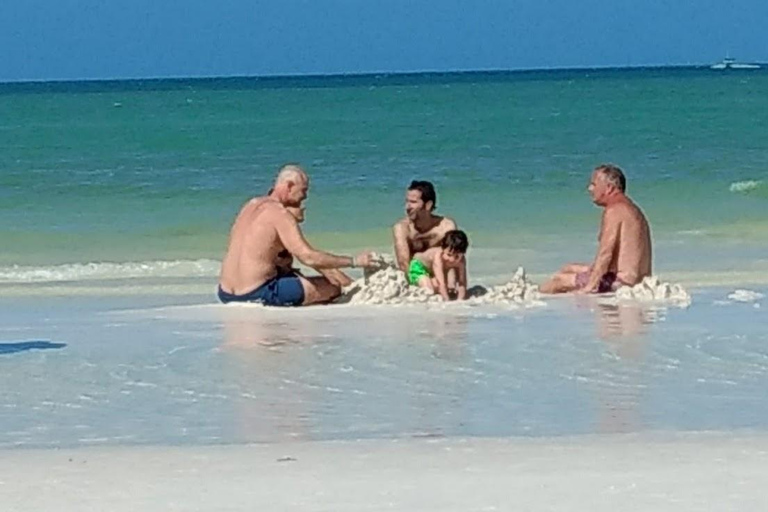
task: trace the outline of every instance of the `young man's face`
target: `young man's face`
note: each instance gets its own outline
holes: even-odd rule
[[[457,265],[464,260],[464,254],[455,252],[448,249],[443,249],[441,255],[442,259],[446,264],[451,265]]]
[[[417,190],[409,190],[406,192],[405,205],[405,211],[410,220],[414,220],[420,216],[424,212],[430,212],[432,208],[432,204],[431,201],[426,203],[423,200],[421,191]]]

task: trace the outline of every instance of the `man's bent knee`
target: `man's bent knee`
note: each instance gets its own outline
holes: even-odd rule
[[[303,278],[302,283],[305,293],[304,300],[302,305],[320,304],[327,303],[339,297],[341,293],[341,288],[330,282],[326,277],[314,276],[309,278]]]
[[[576,280],[576,274],[568,272],[558,272],[547,282],[541,285],[540,290],[543,293],[551,294],[562,293],[566,293],[574,291],[577,289]]]

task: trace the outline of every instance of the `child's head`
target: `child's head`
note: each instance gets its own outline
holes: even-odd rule
[[[462,230],[452,230],[447,232],[441,242],[442,252],[442,259],[449,263],[457,263],[463,259],[467,251],[469,243],[467,236]]]

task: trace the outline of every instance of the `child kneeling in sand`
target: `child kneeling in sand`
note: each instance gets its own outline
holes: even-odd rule
[[[415,255],[409,264],[408,279],[410,285],[421,287],[440,294],[444,301],[450,300],[447,284],[447,275],[449,270],[454,269],[456,274],[456,298],[463,301],[466,297],[467,288],[466,255],[469,243],[466,234],[460,230],[451,230],[446,233],[439,247],[434,247]]]

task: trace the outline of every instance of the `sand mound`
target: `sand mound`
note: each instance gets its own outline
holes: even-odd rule
[[[692,300],[690,294],[679,284],[674,284],[660,281],[658,277],[654,276],[645,277],[642,282],[634,286],[622,286],[616,292],[616,298],[620,300],[631,300],[643,302],[663,302],[675,305],[681,307],[688,307]]]
[[[475,304],[511,304],[529,306],[544,305],[545,303],[539,300],[540,294],[537,286],[528,281],[526,276],[525,271],[522,267],[518,267],[517,271],[506,284],[487,288],[480,286],[473,287],[470,291],[470,301]]]
[[[405,274],[396,267],[394,260],[390,255],[381,255],[377,254],[373,256],[379,265],[375,268],[366,270],[363,278],[357,280],[343,290],[338,303],[405,305],[410,304],[441,303],[442,299],[439,295],[433,294],[427,290],[409,285]],[[530,306],[544,304],[539,299],[538,287],[527,281],[524,269],[519,268],[509,282],[503,285],[486,288],[482,286],[475,286],[468,290],[468,304],[497,304]]]

